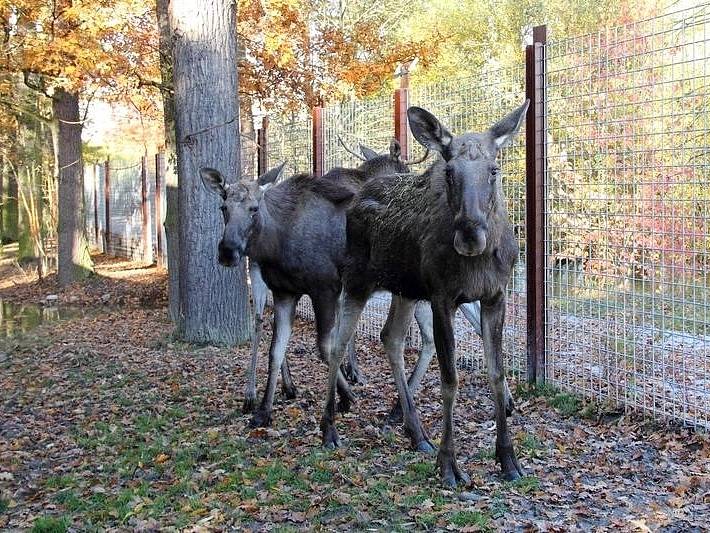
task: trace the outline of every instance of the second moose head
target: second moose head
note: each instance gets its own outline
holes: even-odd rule
[[[200,172],[203,183],[208,190],[219,195],[224,200],[220,207],[224,220],[224,230],[222,238],[218,245],[218,262],[225,266],[236,266],[247,253],[249,240],[259,221],[258,214],[260,201],[264,191],[269,185],[275,182],[282,173],[285,162],[259,177],[257,181],[240,181],[228,185],[221,173],[213,168],[201,168]]]

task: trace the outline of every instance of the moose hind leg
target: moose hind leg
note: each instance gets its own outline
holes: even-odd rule
[[[347,347],[347,361],[341,366],[341,370],[349,383],[363,385],[367,383],[367,380],[359,367],[357,360],[357,356],[355,346],[355,336],[353,336]]]
[[[481,305],[480,301],[476,301],[460,305],[460,309],[467,321],[471,324],[478,335],[482,337],[481,314]],[[515,404],[507,380],[504,376],[504,382],[506,398],[506,415],[511,416],[515,409]]]
[[[285,354],[281,368],[282,383],[282,390],[284,395],[287,399],[292,400],[297,397],[297,389],[294,384],[289,365],[288,360],[288,356]]]
[[[322,433],[322,442],[325,447],[332,448],[339,446],[339,437],[335,427],[336,397],[336,389],[338,385],[339,379],[344,379],[340,371],[340,366],[349,342],[353,335],[363,309],[367,301],[367,297],[359,298],[345,294],[343,299],[339,324],[335,332],[334,340],[329,347],[323,347],[327,352],[322,354],[328,358],[328,384],[324,409],[320,425]]]
[[[408,381],[409,390],[413,397],[415,397],[424,376],[433,357],[435,350],[433,335],[432,313],[430,304],[425,301],[420,301],[415,304],[414,316],[419,327],[421,338],[421,347],[417,361]],[[393,424],[400,423],[403,418],[402,408],[398,398],[387,417],[388,423]]]
[[[253,415],[249,424],[253,427],[265,427],[271,424],[271,415],[278,373],[282,365],[292,328],[298,296],[289,294],[274,294],[274,309],[273,332],[269,355],[269,362],[267,386],[258,409]]]
[[[412,395],[408,386],[404,370],[404,360],[403,356],[405,337],[414,312],[415,301],[393,295],[387,320],[381,333],[381,337],[387,353],[394,379],[399,395],[399,403],[402,407],[404,421],[406,429],[414,447],[420,451],[427,453],[433,453],[435,449],[433,445],[429,440],[421,424]]]
[[[495,301],[483,305],[481,310],[482,335],[490,385],[494,395],[496,424],[496,459],[500,463],[504,480],[515,480],[524,474],[515,455],[512,442],[507,424],[506,407],[507,401],[505,376],[503,364],[502,339],[502,334],[505,312],[505,296],[501,294]]]

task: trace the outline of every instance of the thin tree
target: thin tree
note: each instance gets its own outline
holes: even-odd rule
[[[250,320],[245,265],[230,269],[220,266],[216,260],[216,246],[222,231],[222,222],[216,199],[203,188],[199,173],[200,167],[210,166],[222,169],[230,181],[240,177],[240,159],[238,79],[237,70],[236,3],[231,0],[179,0],[170,2],[169,17],[173,50],[174,109],[179,187],[178,217],[180,260],[180,308],[183,320],[176,334],[187,342],[231,344],[247,341],[250,336]]]

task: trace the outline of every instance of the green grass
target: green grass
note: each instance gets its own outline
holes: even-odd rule
[[[2,514],[6,512],[9,508],[9,501],[3,498],[0,498],[0,514]]]
[[[525,434],[520,441],[519,448],[522,454],[532,458],[539,458],[545,456],[545,448],[542,442],[533,434]]]
[[[575,395],[568,393],[559,393],[549,400],[549,404],[560,412],[560,414],[566,417],[572,416],[578,412],[580,408],[580,399]]]
[[[58,518],[52,517],[41,517],[36,519],[31,530],[32,533],[63,533],[67,531],[69,522],[65,517]]]
[[[487,528],[489,520],[488,516],[479,511],[471,511],[466,510],[462,511],[458,511],[450,515],[449,520],[451,524],[459,527],[472,526],[476,526],[480,528]]]
[[[514,488],[519,492],[523,494],[527,494],[535,492],[540,489],[540,484],[539,479],[535,476],[524,476],[510,483],[510,486]]]

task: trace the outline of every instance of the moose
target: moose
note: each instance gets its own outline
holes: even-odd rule
[[[270,424],[278,370],[282,367],[298,300],[306,293],[311,299],[316,319],[317,342],[322,359],[326,362],[330,354],[341,290],[340,274],[345,250],[345,212],[350,200],[365,182],[374,177],[407,174],[409,169],[400,158],[401,148],[395,140],[391,145],[389,154],[370,158],[356,169],[334,169],[321,178],[301,173],[270,187],[281,175],[284,165],[271,170],[254,182],[228,184],[216,169],[204,168],[200,172],[205,186],[223,199],[221,207],[225,223],[224,233],[218,245],[218,261],[225,266],[235,266],[246,255],[258,269],[274,298],[274,329],[269,354],[269,368],[267,384],[260,406],[254,413],[250,422],[252,426],[265,426]],[[346,412],[354,398],[340,368],[337,372],[337,386],[340,398],[339,410]],[[256,347],[252,347],[253,360]]]
[[[335,425],[335,394],[340,362],[369,296],[376,290],[389,290],[393,298],[386,323],[381,334],[398,391],[406,429],[421,451],[435,451],[421,425],[404,373],[404,340],[417,300],[429,300],[432,308],[434,341],[440,368],[444,427],[437,460],[443,482],[450,487],[470,480],[457,464],[454,437],[453,409],[458,389],[453,321],[456,309],[465,302],[481,301],[481,330],[490,383],[495,401],[496,435],[496,459],[501,465],[503,477],[510,480],[520,477],[523,472],[515,456],[506,418],[506,392],[502,352],[502,333],[506,303],[506,290],[518,253],[518,246],[507,212],[503,195],[501,170],[496,161],[497,154],[517,134],[529,105],[528,101],[482,133],[467,133],[455,136],[431,113],[419,107],[408,108],[409,124],[415,139],[425,147],[439,153],[437,160],[421,175],[402,175],[371,179],[363,185],[347,213],[346,248],[342,278],[343,296],[339,326],[329,357],[328,387],[321,428],[324,447],[339,446],[339,438]]]

